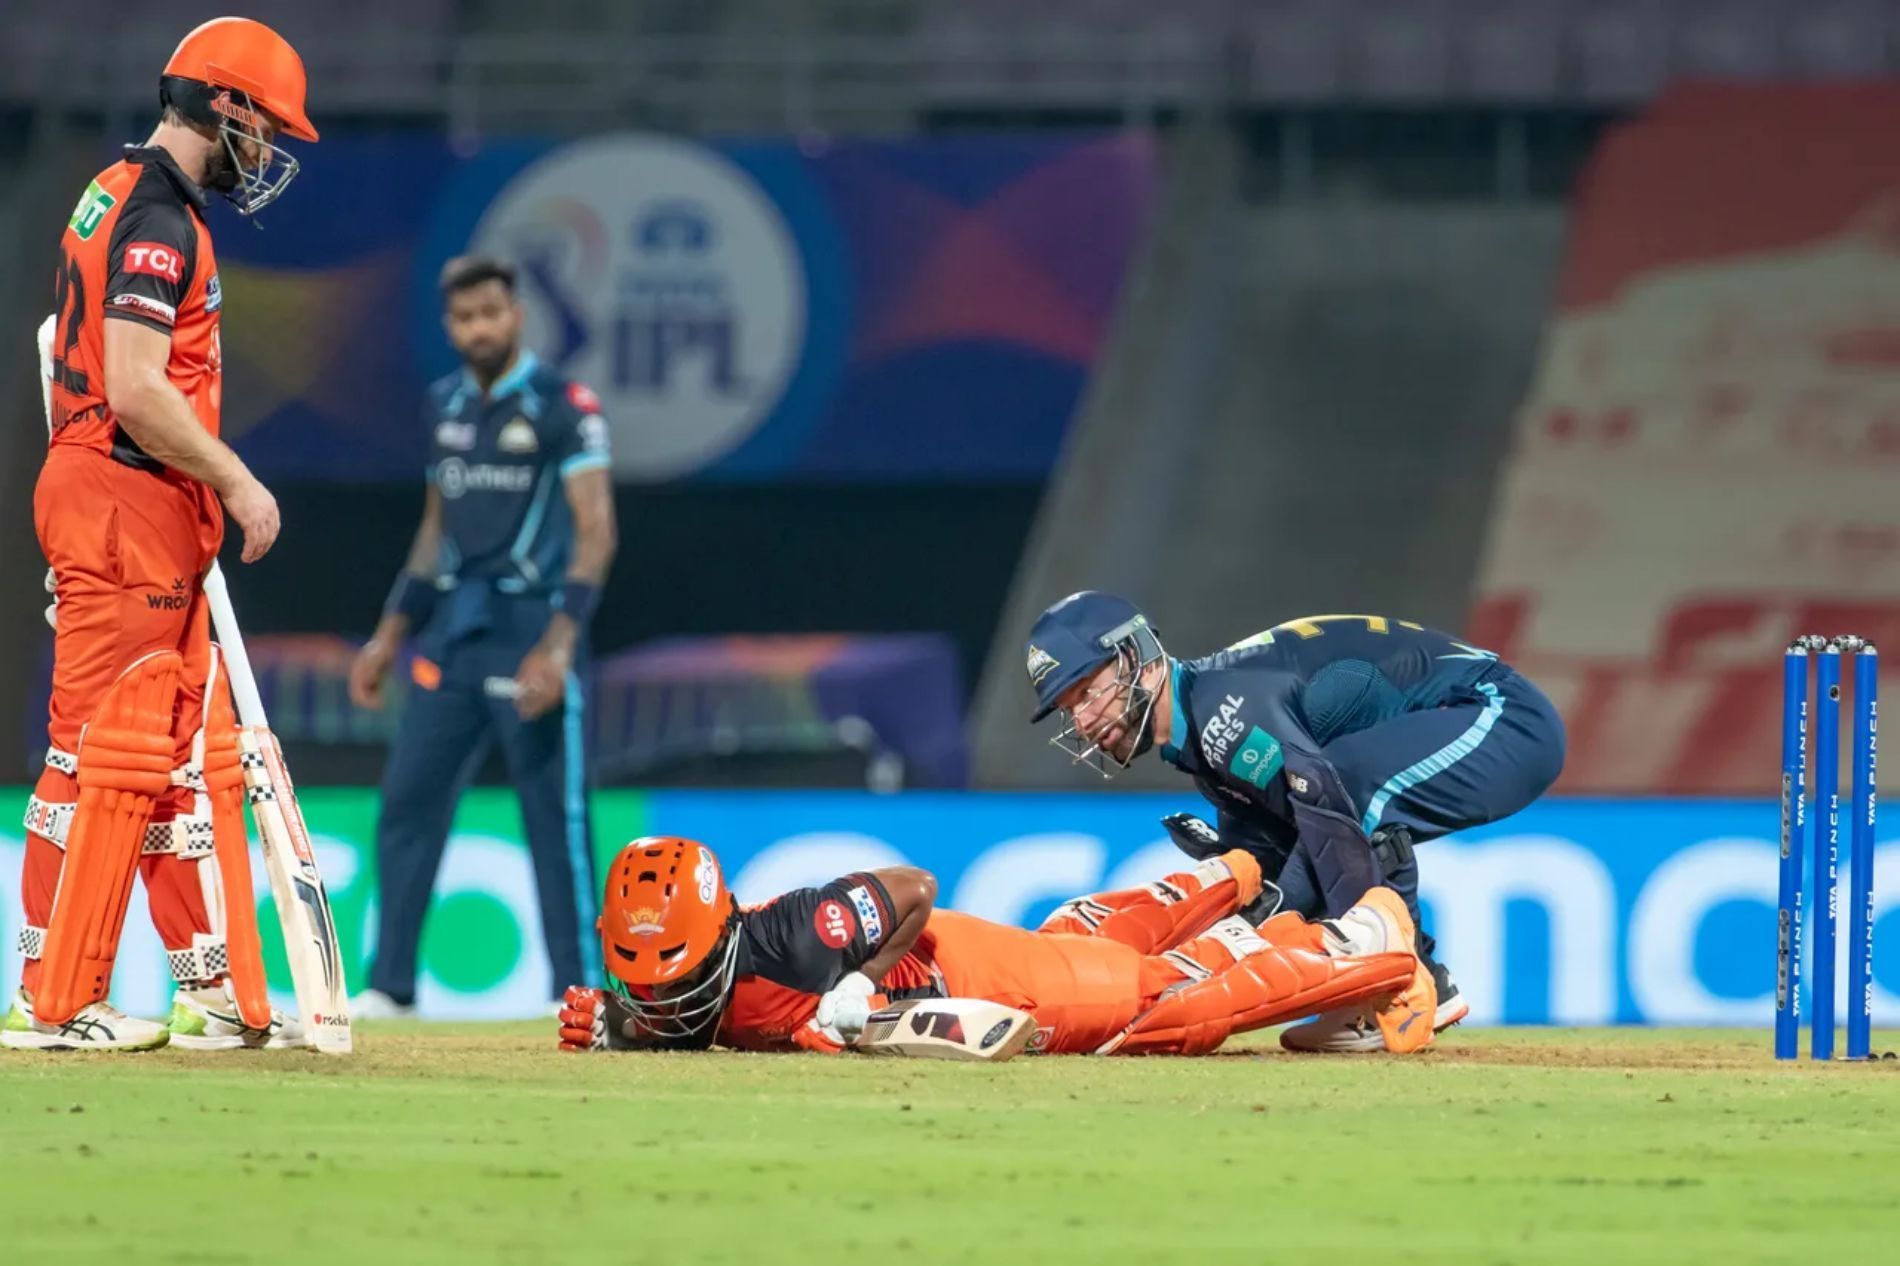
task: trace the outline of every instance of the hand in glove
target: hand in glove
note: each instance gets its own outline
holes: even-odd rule
[[[1175,846],[1196,861],[1205,861],[1226,851],[1215,828],[1204,820],[1190,813],[1183,812],[1164,816],[1161,823]]]
[[[861,1033],[873,1007],[871,1000],[878,987],[861,972],[853,972],[843,978],[828,992],[820,998],[815,1019],[816,1024],[837,1034],[848,1043]]]
[[[559,1019],[560,1050],[576,1052],[633,1049],[636,1044],[626,1036],[626,1023],[631,1017],[626,1007],[612,994],[599,989],[571,986],[565,992]]]

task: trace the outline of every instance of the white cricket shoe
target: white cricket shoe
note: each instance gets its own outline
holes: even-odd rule
[[[24,990],[18,990],[0,1028],[0,1046],[15,1049],[103,1051],[134,1051],[155,1049],[166,1045],[170,1033],[164,1025],[126,1015],[104,1001],[96,1002],[82,1009],[64,1024],[56,1025],[39,1021],[33,1013],[32,1002]]]
[[[368,989],[352,998],[349,1003],[351,1020],[378,1020],[407,1019],[416,1017],[416,1008],[411,1004],[399,1003],[386,993],[376,989]]]
[[[268,1027],[261,1029],[248,1026],[239,1014],[228,983],[192,989],[179,988],[175,993],[168,1027],[171,1046],[187,1050],[296,1049],[313,1045],[297,1018],[273,1009]]]
[[[1286,1028],[1279,1035],[1280,1044],[1286,1050],[1302,1053],[1350,1053],[1383,1051],[1387,1049],[1384,1037],[1371,1010],[1347,1009],[1322,1014],[1308,1022]],[[1434,1032],[1441,1032],[1465,1019],[1470,1009],[1460,993],[1446,1001],[1441,1001],[1434,1016]]]
[[[1363,955],[1413,949],[1417,933],[1403,902],[1390,889],[1373,889],[1365,899],[1336,919],[1321,921],[1333,953]],[[1279,1041],[1284,1050],[1301,1053],[1355,1053],[1393,1050],[1395,1039],[1379,1026],[1380,1006],[1358,1006],[1323,1013],[1311,1021],[1281,1030]],[[1432,997],[1436,1003],[1431,1022],[1434,1036],[1467,1017],[1469,1008],[1445,967],[1427,959],[1420,963],[1415,985],[1404,995],[1415,1019],[1418,1013],[1416,998]],[[1396,1025],[1395,1032],[1403,1035],[1410,1020]]]

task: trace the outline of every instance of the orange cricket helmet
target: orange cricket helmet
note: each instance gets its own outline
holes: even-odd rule
[[[610,865],[598,925],[608,983],[647,1031],[661,1038],[689,1039],[710,1033],[723,1013],[735,975],[739,945],[737,908],[714,853],[705,845],[684,838],[657,836],[639,838],[624,846]]]
[[[251,214],[280,195],[299,169],[296,159],[270,142],[260,111],[291,137],[315,143],[319,135],[305,113],[306,75],[302,60],[287,40],[263,23],[240,17],[222,17],[204,23],[185,35],[165,66],[160,83],[161,105],[175,106],[193,124],[217,127],[229,159],[210,183],[228,196],[242,214]],[[246,165],[234,137],[248,141],[255,147],[256,161]]]

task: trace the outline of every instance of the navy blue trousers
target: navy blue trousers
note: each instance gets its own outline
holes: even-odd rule
[[[482,633],[453,643],[440,659],[441,681],[436,689],[411,689],[385,769],[377,831],[380,902],[379,937],[369,983],[403,1004],[414,1000],[422,928],[457,801],[493,743],[498,743],[517,794],[534,867],[546,944],[557,992],[568,983],[593,983],[599,953],[594,931],[596,887],[587,814],[588,792],[584,738],[584,694],[579,675],[570,673],[563,704],[531,722],[521,721],[507,690],[529,644]]]
[[[1506,817],[1525,808],[1545,792],[1562,771],[1566,736],[1560,715],[1535,685],[1502,665],[1492,679],[1472,687],[1469,694],[1432,709],[1406,713],[1334,740],[1322,752],[1338,771],[1361,816],[1361,826],[1369,836],[1382,827],[1405,826],[1417,843]],[[1280,867],[1277,879],[1287,908],[1313,917],[1326,905],[1312,862],[1297,845]],[[1417,919],[1418,862],[1415,856],[1383,872],[1384,882],[1402,895]],[[1220,829],[1224,839],[1231,827],[1243,842],[1251,835],[1245,823],[1232,821],[1223,813]]]

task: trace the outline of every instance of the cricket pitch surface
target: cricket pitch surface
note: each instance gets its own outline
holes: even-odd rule
[[[1423,1056],[1286,1056],[1268,1039],[1205,1059],[1025,1058],[1000,1066],[806,1055],[561,1055],[546,1023],[498,1025],[361,1024],[354,1058],[285,1052],[76,1056],[0,1051],[0,1213],[10,1260],[249,1262],[781,1262],[1298,1263],[1325,1259],[1478,1263],[1884,1261],[1900,1228],[1900,1060],[1857,1065],[1776,1064],[1766,1025],[1756,1030],[1453,1030]],[[1880,1033],[1876,1052],[1900,1047],[1900,1034]]]

